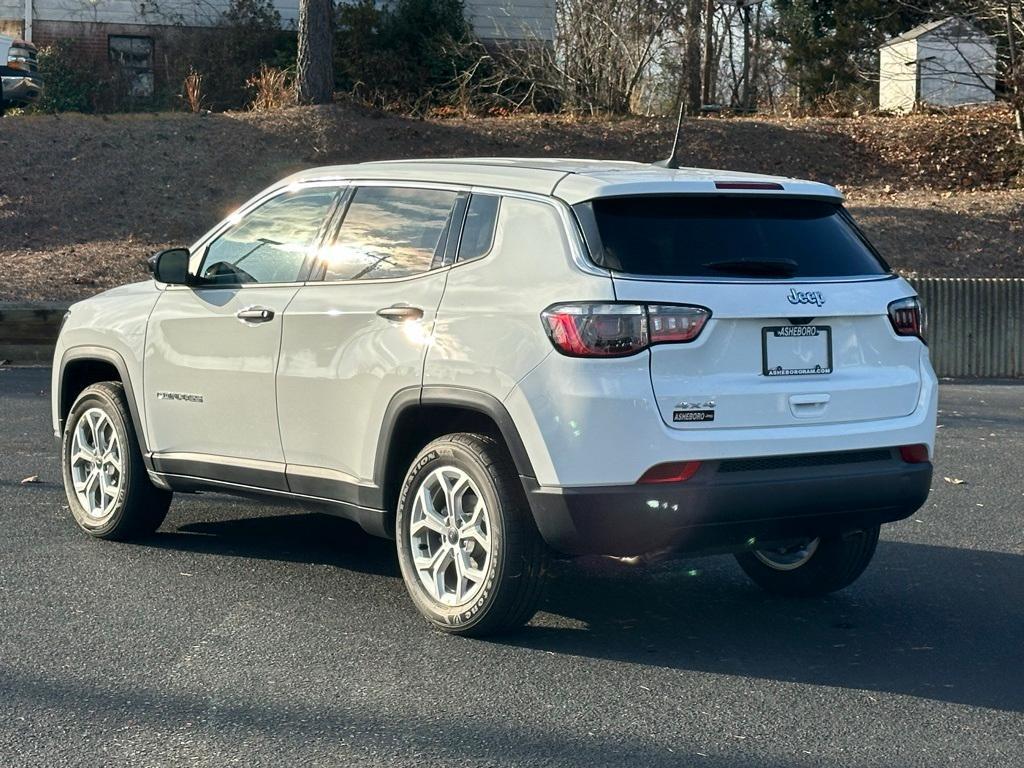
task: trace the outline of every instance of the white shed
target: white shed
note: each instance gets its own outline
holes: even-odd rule
[[[920,25],[888,41],[880,47],[879,108],[902,113],[911,111],[918,104],[952,106],[993,101],[995,97],[996,71],[996,50],[994,41],[976,26],[956,16]]]

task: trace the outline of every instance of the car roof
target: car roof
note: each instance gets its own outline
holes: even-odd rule
[[[282,185],[306,181],[334,179],[396,180],[451,184],[509,190],[557,197],[571,204],[602,197],[645,194],[715,194],[728,193],[811,196],[841,199],[843,195],[835,188],[826,184],[786,177],[722,170],[691,168],[670,169],[647,163],[595,159],[483,157],[379,161],[356,164],[318,167],[300,172],[281,181]],[[736,184],[746,182],[778,185],[782,188],[722,190],[715,182]]]

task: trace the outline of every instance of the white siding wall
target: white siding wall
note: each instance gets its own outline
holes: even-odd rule
[[[68,21],[146,25],[177,24],[200,26],[213,23],[228,6],[230,0],[34,0],[34,18],[43,21]],[[467,17],[479,38],[500,40],[529,39],[553,40],[555,23],[554,0],[465,0]],[[298,17],[298,0],[274,0],[285,27],[293,27]],[[24,14],[24,0],[0,0],[0,19],[22,20]]]
[[[0,0],[0,21],[14,21],[19,22],[23,20],[24,14],[24,3],[20,0]]]
[[[880,48],[880,57],[879,105],[880,109],[901,113],[908,112],[913,109],[916,99],[916,72],[917,40],[909,40]]]
[[[925,103],[948,106],[994,101],[993,89],[995,85],[995,48],[989,41],[960,39],[956,41],[945,40],[938,36],[922,36],[918,46],[918,57],[921,70],[919,100]]]
[[[496,40],[530,40],[555,41],[555,15],[554,0],[465,0],[466,15],[477,35],[482,38]]]

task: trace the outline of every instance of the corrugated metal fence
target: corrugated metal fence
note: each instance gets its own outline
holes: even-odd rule
[[[940,377],[1024,378],[1024,278],[915,278],[909,280],[921,298],[927,318],[926,335],[934,368]]]

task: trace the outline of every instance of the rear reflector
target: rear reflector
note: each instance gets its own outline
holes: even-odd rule
[[[900,446],[899,450],[901,457],[905,462],[914,464],[927,462],[929,460],[928,447],[923,444],[908,445]]]
[[[701,466],[701,461],[685,461],[683,462],[669,462],[656,465],[647,470],[639,480],[638,484],[664,483],[683,482],[693,477]]]
[[[715,181],[716,189],[723,190],[785,190],[781,184],[772,182],[735,182]]]

